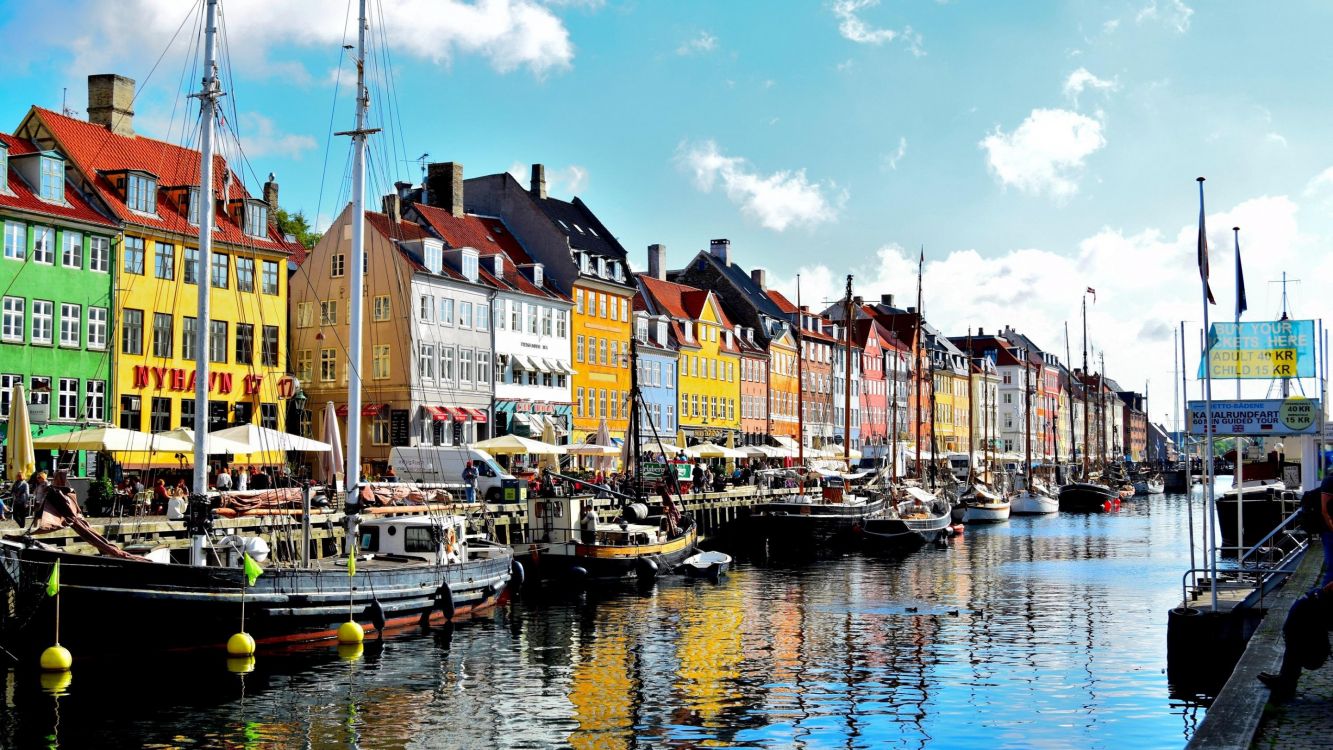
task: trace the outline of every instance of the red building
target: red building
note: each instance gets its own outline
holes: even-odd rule
[[[873,319],[860,319],[855,321],[853,335],[855,344],[860,347],[861,355],[860,377],[861,381],[859,392],[861,425],[860,438],[862,446],[882,445],[888,442],[890,416],[888,412],[890,382],[886,373],[885,352],[885,342],[891,334]]]

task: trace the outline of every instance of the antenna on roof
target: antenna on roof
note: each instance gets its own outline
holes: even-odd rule
[[[67,87],[62,87],[62,101],[61,114],[67,117],[71,117],[76,113],[67,106],[67,94],[68,90]]]
[[[429,153],[424,153],[415,159],[419,166],[421,174],[422,184],[424,185],[426,181],[427,171],[427,159],[430,157]]]

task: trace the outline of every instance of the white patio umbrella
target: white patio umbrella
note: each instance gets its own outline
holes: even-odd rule
[[[558,446],[554,423],[549,417],[544,420],[544,426],[541,440],[544,443],[552,445],[562,448],[561,453],[564,453],[566,446]],[[538,467],[544,467],[553,471],[559,471],[559,459],[554,457],[558,454],[541,454],[538,463]]]
[[[511,434],[507,434],[471,444],[473,448],[482,449],[493,455],[513,455],[520,454],[543,455],[559,455],[565,453],[565,447]]]
[[[13,388],[12,393],[10,414],[6,432],[7,456],[6,475],[8,479],[15,479],[20,472],[25,478],[35,470],[35,457],[24,386],[19,382]]]
[[[608,424],[605,416],[600,420],[595,442],[600,445],[613,447],[615,453],[607,454],[594,458],[593,463],[595,468],[602,471],[612,471],[615,467],[615,463],[614,456],[619,456],[619,449],[615,449],[610,437]]]
[[[249,446],[217,436],[209,433],[205,438],[205,452],[210,455],[215,454],[236,454],[249,452]],[[168,437],[188,441],[191,446],[190,454],[192,453],[195,440],[195,434],[193,430],[188,428],[179,428],[154,434],[158,437]]]
[[[325,482],[336,482],[344,470],[344,457],[339,424],[336,411],[336,407],[332,401],[327,401],[324,413],[321,438],[330,445],[330,450],[321,454],[317,463]]]
[[[701,458],[735,458],[745,456],[739,451],[730,449],[712,442],[704,442],[684,449],[684,453],[689,456]]]
[[[75,451],[130,452],[157,451],[192,453],[194,448],[193,443],[182,439],[113,427],[98,427],[44,436],[33,440],[33,448]]]
[[[209,434],[248,445],[250,452],[283,451],[298,451],[327,452],[332,450],[331,444],[251,424],[244,424],[234,427],[216,431]]]

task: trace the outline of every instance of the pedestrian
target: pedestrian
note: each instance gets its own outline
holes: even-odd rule
[[[236,486],[239,491],[247,491],[248,487],[249,473],[250,475],[249,467],[243,467],[238,473]]]
[[[1329,655],[1328,626],[1333,620],[1333,585],[1327,584],[1300,597],[1291,607],[1282,628],[1285,647],[1278,673],[1260,672],[1256,678],[1269,687],[1272,701],[1278,702],[1293,698],[1302,669],[1313,670],[1323,666]]]
[[[40,517],[42,510],[42,505],[45,499],[49,487],[46,473],[40,471],[32,475],[30,482],[31,492],[30,514],[33,519]]]
[[[11,511],[14,519],[20,528],[25,526],[31,507],[31,488],[22,473],[18,473],[11,488],[12,494],[12,504]]]
[[[394,469],[392,465],[388,465],[384,478],[384,481],[389,482],[397,482],[397,476]]]
[[[675,503],[666,484],[659,484],[659,492],[662,508],[662,513],[667,523],[668,537],[675,538],[679,533],[679,526],[681,519],[681,513],[678,507]]]
[[[230,491],[232,487],[232,480],[230,472],[224,468],[219,468],[215,484],[216,489],[220,492]]]
[[[474,466],[472,461],[468,460],[466,463],[461,475],[465,488],[466,502],[470,504],[476,502],[476,482],[478,475],[478,471]]]
[[[692,481],[693,489],[695,494],[702,494],[705,490],[705,471],[701,462],[696,462],[693,469],[692,476]]]
[[[596,534],[598,519],[597,513],[594,509],[592,501],[589,500],[584,503],[584,511],[580,521],[581,539],[583,544],[590,545],[596,543]]]

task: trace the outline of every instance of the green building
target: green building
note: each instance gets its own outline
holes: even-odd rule
[[[112,296],[113,245],[119,226],[105,215],[65,177],[65,157],[53,151],[44,151],[28,141],[0,133],[0,228],[4,232],[0,258],[0,435],[6,434],[14,384],[22,383],[27,390],[33,436],[50,435],[108,421],[115,336]],[[87,476],[94,468],[91,455],[37,450],[37,469],[68,468],[73,476]]]

